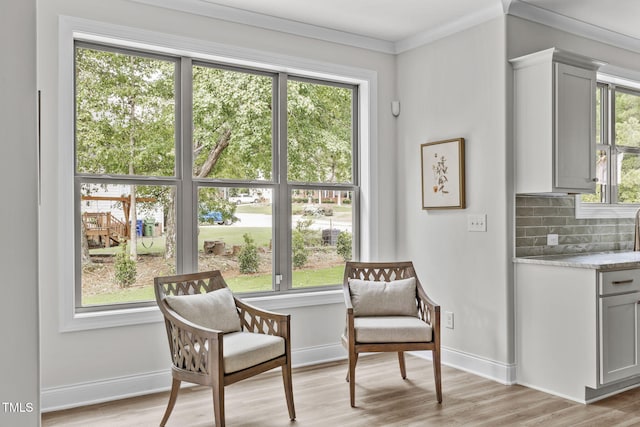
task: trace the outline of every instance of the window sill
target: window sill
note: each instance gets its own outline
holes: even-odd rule
[[[128,326],[152,323],[159,323],[164,320],[157,306],[118,310],[109,310],[86,313],[75,313],[68,319],[64,319],[62,323],[61,332],[70,332]],[[277,310],[342,303],[344,299],[342,289],[315,292],[293,293],[278,295],[247,298],[246,302],[265,310]]]
[[[615,205],[582,203],[580,199],[580,195],[576,195],[575,212],[576,219],[607,218],[634,218],[640,206],[636,204],[630,205]]]

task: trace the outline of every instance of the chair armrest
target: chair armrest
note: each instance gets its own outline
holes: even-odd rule
[[[353,305],[351,300],[349,287],[348,283],[343,283],[343,292],[344,300],[347,311],[353,313]]]
[[[217,371],[218,367],[212,366],[218,359],[218,354],[222,355],[223,332],[198,325],[184,318],[170,308],[163,300],[160,305],[164,317],[172,361],[176,368],[200,374],[206,374]],[[216,353],[214,356],[209,353]]]
[[[279,336],[288,339],[290,335],[290,315],[273,312],[261,309],[246,303],[234,297],[241,321],[243,330],[250,332]]]
[[[433,329],[439,331],[440,327],[440,306],[428,296],[421,285],[417,284],[417,294],[419,302],[418,313],[419,317],[427,323],[431,325]]]

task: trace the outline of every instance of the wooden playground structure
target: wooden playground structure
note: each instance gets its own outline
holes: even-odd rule
[[[82,221],[86,237],[90,245],[96,247],[106,247],[117,246],[130,238],[131,232],[130,212],[132,195],[116,197],[110,196],[82,196],[80,200],[93,201],[104,201],[121,202],[125,220],[121,221],[110,212],[84,212],[82,215]],[[155,202],[156,198],[149,198],[137,197],[134,202]]]

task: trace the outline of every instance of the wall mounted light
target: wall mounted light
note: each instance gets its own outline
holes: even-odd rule
[[[392,101],[391,104],[391,110],[392,114],[394,117],[398,117],[400,113],[400,102],[398,101]]]

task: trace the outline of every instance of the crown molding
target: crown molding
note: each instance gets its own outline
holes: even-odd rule
[[[475,11],[438,27],[422,32],[395,43],[395,53],[401,53],[430,43],[456,33],[483,23],[503,15],[504,14],[501,2],[496,2],[494,6],[489,7]]]
[[[610,30],[541,8],[521,0],[503,0],[506,13],[509,15],[521,18],[564,31],[576,35],[621,48],[640,53],[640,39],[621,34]]]
[[[378,39],[253,12],[216,4],[206,0],[128,0],[133,2],[222,20],[294,35],[326,41],[370,50],[388,54],[398,54],[418,47],[480,24],[505,14],[525,19],[583,37],[640,53],[640,40],[538,7],[522,0],[498,0],[492,6],[472,12],[446,24],[433,28],[396,42]]]
[[[129,0],[129,1],[208,17],[270,30],[351,46],[392,54],[395,54],[395,44],[392,42],[331,29],[295,21],[216,4],[202,0]]]
[[[327,28],[281,18],[220,5],[204,0],[128,0],[132,2],[184,12],[275,31],[376,51],[389,54],[397,54],[420,46],[487,21],[503,14],[503,4],[498,0],[494,6],[473,12],[456,20],[423,32],[397,42],[388,41]]]

